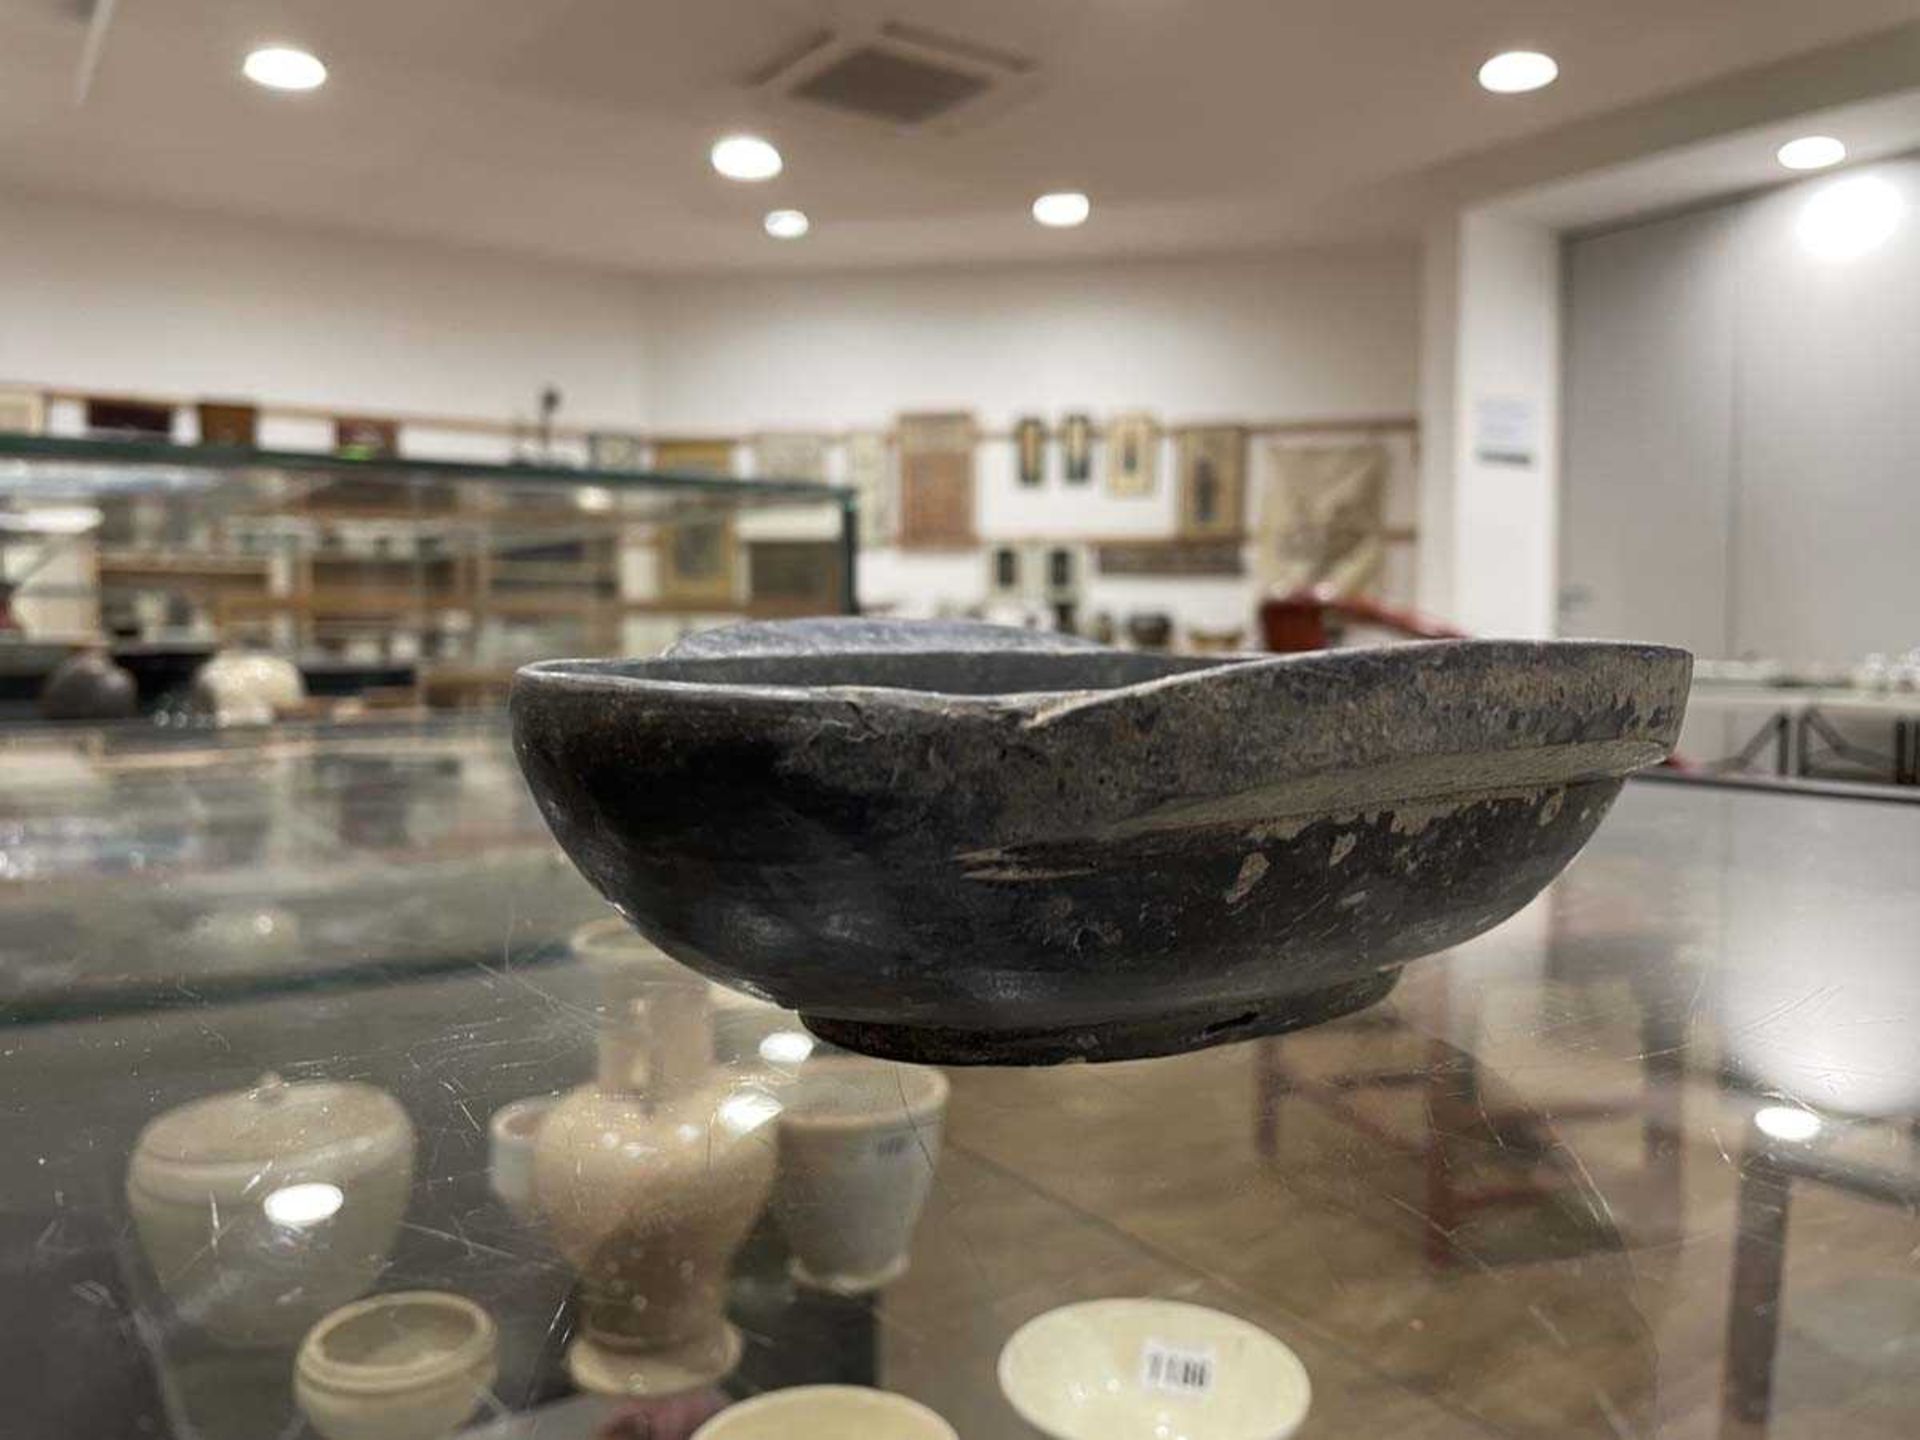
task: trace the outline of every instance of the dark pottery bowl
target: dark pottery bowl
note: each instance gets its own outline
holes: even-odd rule
[[[798,1010],[816,1035],[870,1054],[940,1063],[1104,1060],[1173,1052],[1316,1024],[1381,999],[1407,961],[1485,932],[1533,898],[1591,836],[1628,773],[1665,757],[1680,728],[1692,662],[1682,650],[1579,642],[1458,641],[1251,658],[1131,653],[976,625],[805,621],[719,632],[655,661],[551,661],[521,670],[512,695],[516,754],[548,824],[582,872],[636,927],[675,957],[721,981]]]

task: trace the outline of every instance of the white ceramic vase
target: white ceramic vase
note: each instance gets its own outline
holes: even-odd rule
[[[727,1408],[696,1431],[692,1440],[959,1440],[956,1432],[938,1413],[904,1396],[859,1386],[815,1385],[768,1392]]]
[[[774,1203],[775,1214],[793,1252],[791,1271],[800,1284],[841,1294],[870,1293],[895,1279],[907,1269],[911,1235],[929,1193],[940,1149],[949,1083],[939,1070],[840,1054],[816,1055],[804,1062],[793,1085],[784,1092],[780,1124],[780,1168]]]
[[[1001,1391],[1024,1420],[1054,1440],[1160,1440],[1175,1434],[1186,1440],[1288,1440],[1305,1421],[1311,1402],[1310,1377],[1294,1352],[1272,1335],[1240,1318],[1189,1303],[1121,1297],[1084,1302],[1046,1312],[1021,1327],[1004,1345],[997,1368]]]
[[[291,1345],[322,1315],[370,1290],[387,1262],[411,1189],[415,1134],[399,1104],[376,1087],[354,1083],[286,1083],[270,1074],[251,1090],[220,1093],[166,1112],[144,1127],[131,1158],[126,1191],[139,1238],[158,1280],[182,1317],[231,1344]]]
[[[441,1440],[471,1416],[493,1385],[497,1370],[497,1328],[485,1309],[463,1297],[442,1292],[404,1292],[374,1296],[334,1311],[308,1332],[295,1360],[295,1398],[313,1428],[328,1440]]]
[[[770,1123],[777,1103],[764,1092],[740,1087],[714,1068],[707,982],[682,967],[664,968],[645,957],[631,964],[603,957],[599,962],[608,1000],[596,1080],[563,1096],[539,1125],[534,1150],[534,1194],[553,1241],[579,1273],[583,1293],[582,1329],[568,1350],[568,1369],[580,1388],[614,1396],[658,1396],[698,1388],[732,1371],[742,1342],[724,1315],[729,1263],[765,1204],[776,1159]]]
[[[701,980],[708,984],[712,1023],[714,1060],[725,1067],[760,1068],[766,1059],[762,1047],[769,1035],[791,1034],[811,1044],[794,1012],[727,987]],[[582,924],[570,935],[569,950],[600,977],[604,988],[607,975],[638,965],[663,978],[698,974],[671,958],[617,916]]]
[[[259,651],[223,650],[206,661],[195,674],[191,687],[195,706],[212,715],[219,726],[271,724],[281,711],[299,706],[306,698],[304,682],[296,665],[282,657]]]
[[[494,1112],[489,1122],[489,1187],[515,1217],[525,1223],[535,1219],[534,1162],[540,1125],[558,1102],[558,1096],[540,1096],[514,1101]]]

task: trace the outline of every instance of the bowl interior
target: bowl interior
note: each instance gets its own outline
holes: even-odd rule
[[[480,1331],[480,1319],[466,1307],[431,1298],[399,1298],[361,1310],[328,1330],[320,1343],[325,1359],[344,1368],[379,1371],[408,1369],[452,1355],[473,1340]]]
[[[1222,656],[1182,656],[1106,650],[1039,652],[983,651],[771,654],[616,661],[558,661],[530,667],[536,674],[584,679],[661,681],[722,686],[781,687],[862,687],[963,695],[1019,694],[1113,689],[1236,661]]]
[[[1307,1373],[1293,1352],[1274,1337],[1236,1317],[1185,1303],[1127,1299],[1088,1302],[1051,1311],[1028,1323],[1009,1340],[1000,1359],[1000,1383],[1010,1403],[1033,1425],[1060,1440],[1283,1440],[1303,1423],[1311,1398]]]
[[[700,1428],[694,1440],[860,1440],[955,1440],[955,1432],[934,1412],[905,1397],[857,1386],[815,1385],[770,1392],[729,1408]]]

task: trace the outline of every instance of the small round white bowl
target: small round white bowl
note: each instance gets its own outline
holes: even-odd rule
[[[473,1412],[492,1386],[496,1374],[497,1328],[487,1311],[471,1300],[445,1292],[421,1291],[377,1295],[338,1309],[319,1322],[303,1340],[295,1363],[295,1394],[299,1406],[313,1427],[329,1440],[438,1440],[456,1430]]]
[[[958,1440],[957,1432],[933,1410],[904,1396],[859,1386],[812,1385],[769,1392],[729,1407],[700,1427],[692,1440],[853,1440]]]
[[[1004,1345],[997,1368],[1000,1387],[1021,1418],[1055,1440],[1283,1440],[1295,1434],[1307,1416],[1312,1393],[1307,1372],[1290,1347],[1247,1321],[1202,1307],[1174,1301],[1123,1298],[1081,1302],[1044,1313],[1020,1328]]]

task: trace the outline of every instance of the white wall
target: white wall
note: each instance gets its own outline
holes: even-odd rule
[[[1451,434],[1447,438],[1453,471],[1431,486],[1427,506],[1448,529],[1423,532],[1426,546],[1445,548],[1445,558],[1429,574],[1426,598],[1441,614],[1472,634],[1543,637],[1555,634],[1558,542],[1559,240],[1543,225],[1487,212],[1468,211],[1440,255],[1453,257],[1457,287],[1450,303],[1429,299],[1429,316],[1453,318]],[[1497,410],[1507,418],[1497,436],[1488,417]],[[1426,349],[1431,363],[1443,337],[1429,337]],[[1525,457],[1520,462],[1492,457],[1510,450]]]
[[[644,420],[643,351],[638,285],[630,278],[409,245],[312,234],[277,226],[85,201],[0,193],[0,380],[106,391],[268,400],[324,406],[508,419],[535,415],[539,388],[550,382],[564,391],[566,420],[630,427]]]
[[[852,276],[686,280],[659,284],[648,307],[650,420],[661,432],[744,433],[766,428],[882,428],[903,410],[971,410],[985,429],[1004,432],[1019,416],[1146,409],[1165,423],[1225,420],[1351,419],[1416,411],[1418,261],[1410,251],[1364,250],[1195,261],[881,272]],[[1175,501],[1170,448],[1162,451],[1160,490],[1149,501],[1105,495],[1098,449],[1091,486],[1018,486],[1012,445],[983,444],[977,456],[978,527],[983,539],[1172,534]],[[1254,601],[1248,579],[1098,580],[1085,593],[1083,610],[1170,609],[1183,625],[1250,628]],[[884,551],[863,558],[863,597],[914,611],[934,603],[979,604],[986,593],[986,561],[979,555],[926,556]],[[1414,524],[1412,437],[1400,436],[1390,524]],[[1412,555],[1396,552],[1389,588],[1410,600]],[[1265,440],[1254,439],[1250,495],[1256,493]]]
[[[1800,663],[1846,663],[1870,652],[1902,652],[1920,641],[1920,516],[1914,474],[1920,427],[1912,377],[1920,373],[1920,162],[1901,161],[1856,172],[1885,178],[1906,199],[1906,214],[1884,245],[1850,260],[1822,259],[1803,248],[1794,233],[1804,208],[1821,190],[1850,176],[1815,179],[1714,210],[1577,240],[1570,247],[1565,569],[1573,624],[1592,633],[1672,640],[1711,655],[1753,653]]]
[[[1416,408],[1419,267],[1412,251],[1368,249],[1190,261],[876,272],[841,276],[646,280],[216,218],[56,198],[0,195],[0,385],[10,380],[75,389],[278,401],[338,409],[531,419],[540,387],[556,383],[567,397],[561,418],[580,425],[743,436],[774,428],[886,428],[903,410],[962,409],[1002,432],[1020,415],[1145,409],[1172,423],[1411,416]],[[1175,530],[1171,443],[1163,448],[1159,492],[1148,500],[1107,497],[1098,448],[1092,485],[1019,488],[1010,442],[978,451],[979,528],[983,539],[1150,536]],[[1251,578],[1090,579],[1082,612],[1169,609],[1184,625],[1251,629]],[[863,597],[910,611],[981,604],[987,592],[985,554],[911,555],[883,551],[864,557]],[[1397,435],[1389,524],[1416,523],[1413,436]],[[498,459],[503,440],[409,430],[408,447],[422,453]],[[302,449],[330,444],[325,422],[267,418],[262,442]],[[1387,594],[1411,600],[1413,552],[1391,550]],[[1252,443],[1249,496],[1257,495],[1267,440]]]
[[[1416,599],[1420,609],[1435,618],[1450,615],[1453,599],[1454,468],[1456,461],[1460,279],[1459,218],[1450,217],[1429,227],[1422,247],[1419,409],[1422,442],[1418,502],[1418,533],[1423,538],[1417,553]]]
[[[1568,245],[1568,326],[1566,355],[1562,623],[1568,633],[1615,638],[1659,638],[1711,657],[1733,653],[1728,602],[1733,399],[1734,211],[1695,212]]]

